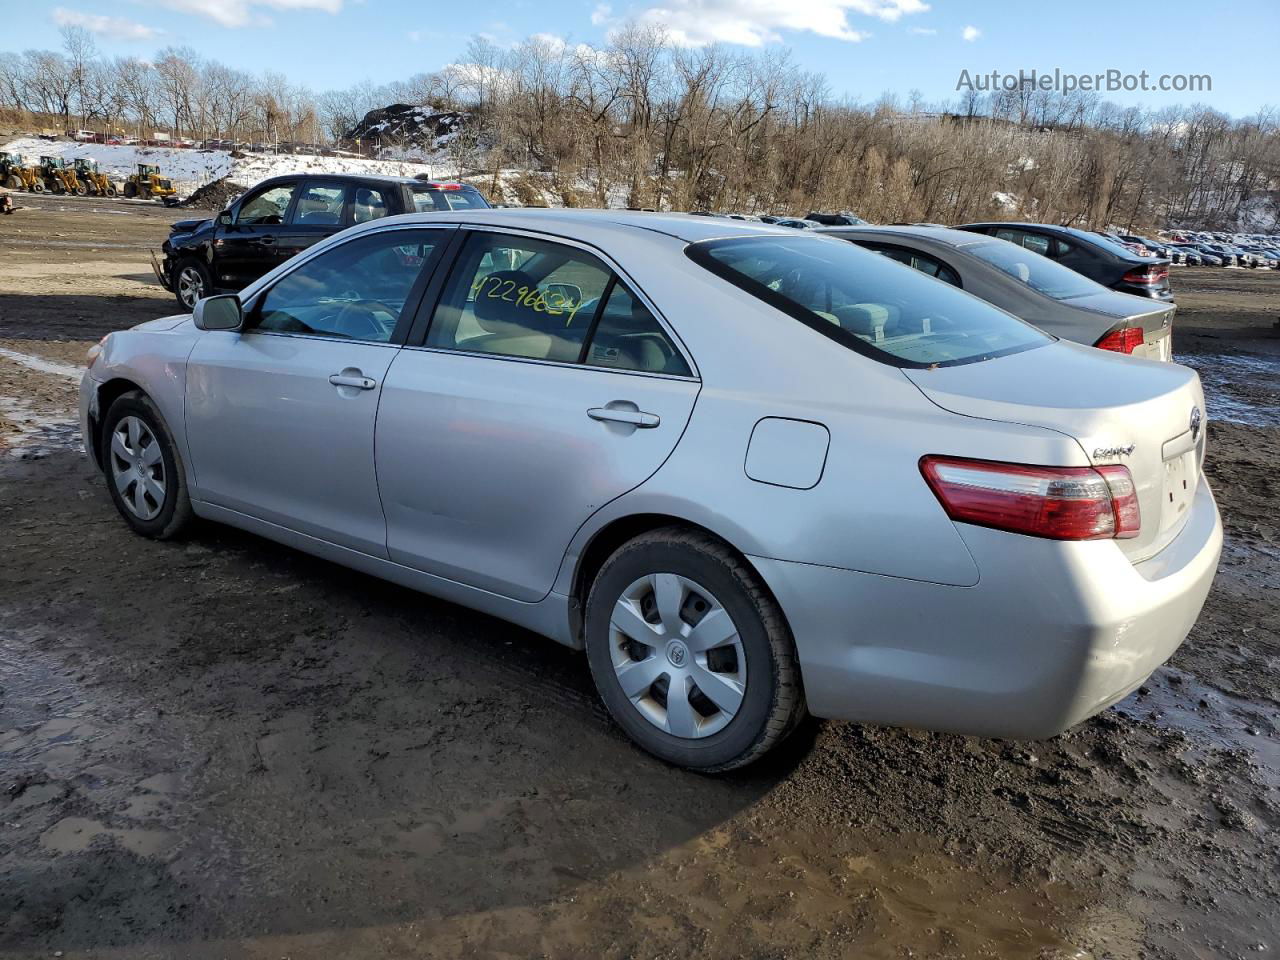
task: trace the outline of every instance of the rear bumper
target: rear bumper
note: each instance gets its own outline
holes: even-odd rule
[[[981,580],[973,587],[954,587],[753,557],[753,561],[781,604],[795,636],[809,708],[817,716],[987,736],[1029,738],[1052,736],[1124,698],[1172,655],[1195,624],[1215,574],[1222,543],[1221,522],[1212,493],[1203,481],[1182,533],[1154,558],[1134,566],[1111,541],[1060,543],[963,525],[957,525],[980,568]]]

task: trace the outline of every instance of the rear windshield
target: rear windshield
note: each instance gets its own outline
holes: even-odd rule
[[[436,188],[412,186],[411,191],[413,196],[416,212],[427,212],[445,210],[474,209],[485,209],[489,206],[480,193],[473,189],[464,189],[443,190]]]
[[[1010,242],[997,240],[962,247],[963,252],[975,256],[1056,301],[1097,293],[1104,288],[1080,274],[1032,251]]]
[[[961,364],[1015,353],[1051,342],[1051,338],[1028,324],[936,279],[841,240],[801,234],[795,237],[748,237],[692,243],[685,251],[698,264],[835,341],[882,362],[908,367]]]

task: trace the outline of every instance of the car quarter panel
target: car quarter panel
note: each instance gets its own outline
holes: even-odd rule
[[[622,261],[664,314],[696,359],[704,384],[692,417],[677,449],[657,473],[638,488],[600,510],[575,537],[557,583],[557,592],[570,592],[577,560],[597,532],[618,518],[647,512],[674,516],[704,526],[748,554],[943,583],[974,584],[980,573],[954,528],[919,473],[918,458],[927,453],[1081,465],[1087,462],[1078,444],[1056,431],[959,417],[935,406],[896,368],[858,355],[724,282],[683,257],[629,256]],[[744,468],[750,439],[759,420],[774,417],[820,423],[830,432],[830,447],[820,481],[809,490],[753,481]],[[885,261],[886,269],[910,269]]]

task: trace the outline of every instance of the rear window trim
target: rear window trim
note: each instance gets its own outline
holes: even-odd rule
[[[876,362],[903,369],[930,369],[965,365],[1009,356],[1052,343],[1057,339],[1041,330],[1047,340],[959,359],[940,361],[918,361],[906,359],[876,348],[838,326],[825,321],[770,288],[740,273],[712,256],[711,251],[716,248],[758,241],[761,236],[754,235],[698,241],[687,245],[684,252],[690,260],[735,287],[776,309],[821,335]],[[940,283],[944,282],[885,257],[885,261]],[[789,243],[816,239],[812,235],[793,238],[782,236],[769,238]],[[832,236],[829,242],[846,243],[845,239]],[[963,294],[963,289],[946,285]],[[1000,309],[988,304],[993,311]],[[828,239],[818,235],[817,239]]]

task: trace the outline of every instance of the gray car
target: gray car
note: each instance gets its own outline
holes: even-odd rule
[[[1201,470],[1206,442],[1203,390],[1194,371],[1061,342],[974,297],[839,239],[738,221],[649,213],[499,210],[429,213],[371,221],[323,241],[235,295],[202,299],[194,311],[109,335],[94,351],[80,390],[84,438],[123,519],[142,536],[177,537],[195,517],[230,524],[362,571],[475,608],[585,651],[603,702],[632,739],[662,759],[706,772],[744,765],[779,743],[807,714],[1015,738],[1051,736],[1127,695],[1176,649],[1197,618],[1215,571],[1223,535],[1216,505]]]
[[[963,231],[923,226],[891,226],[887,227],[846,227],[821,230],[873,250],[967,291],[1059,337],[1103,349],[1159,360],[1171,360],[1174,305],[1112,290],[1027,248],[1004,240]]]

